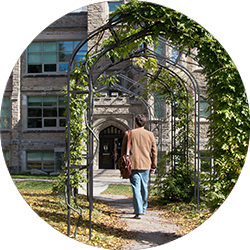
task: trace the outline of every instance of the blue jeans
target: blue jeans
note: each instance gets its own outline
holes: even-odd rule
[[[147,198],[148,200],[148,188],[149,174],[150,170],[132,170],[131,176],[130,177],[130,181],[132,186],[133,194],[133,201],[134,213],[137,214],[141,214],[146,211],[148,203]]]

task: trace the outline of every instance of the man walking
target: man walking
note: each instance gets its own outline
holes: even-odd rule
[[[133,194],[133,205],[135,214],[134,218],[139,219],[142,214],[146,211],[148,203],[148,192],[149,172],[154,173],[157,166],[157,150],[155,140],[153,133],[144,129],[146,122],[146,117],[142,114],[140,114],[135,117],[135,121],[136,129],[132,130],[130,151],[130,157],[132,164],[132,171],[131,175],[130,180],[132,186]],[[125,154],[128,138],[128,130],[124,135],[121,152],[121,156]]]

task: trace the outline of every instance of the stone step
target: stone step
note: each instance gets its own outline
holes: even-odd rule
[[[93,173],[94,178],[97,177],[120,177],[120,171],[116,169],[97,169],[99,170],[94,170]]]
[[[120,177],[120,170],[110,169],[97,169],[99,170],[94,170],[93,172],[93,176],[94,178],[103,177],[109,178],[116,177]],[[154,183],[156,177],[153,173],[153,175],[151,175],[151,184]]]

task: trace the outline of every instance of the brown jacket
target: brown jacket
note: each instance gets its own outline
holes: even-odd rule
[[[155,169],[157,166],[157,150],[155,140],[155,138],[152,132],[146,130],[142,127],[140,127],[133,130],[132,131],[131,136],[130,157],[132,164],[132,169],[143,170],[148,170],[151,168]],[[128,132],[127,130],[124,136],[122,144],[121,155],[122,155],[126,154],[126,150],[128,137]]]

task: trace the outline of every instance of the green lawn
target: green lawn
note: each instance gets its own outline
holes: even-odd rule
[[[15,184],[19,191],[31,191],[44,190],[48,191],[52,189],[53,182],[37,181],[30,181],[26,180],[24,181],[15,181]]]
[[[76,240],[86,244],[92,245],[98,247],[110,249],[116,249],[120,250],[125,245],[129,243],[134,236],[134,234],[126,230],[128,226],[126,222],[119,219],[119,211],[110,206],[104,202],[96,200],[94,200],[92,216],[92,241],[89,241],[89,203],[86,196],[80,194],[78,198],[78,203],[82,210],[82,217],[80,220],[80,225],[77,232]],[[67,207],[65,203],[65,199],[63,195],[51,192],[52,188],[53,182],[43,181],[32,181],[24,179],[26,180],[14,181],[19,191],[25,200],[36,213],[45,221],[61,233],[67,235]],[[78,214],[72,211],[71,212],[71,226],[70,237],[74,238],[74,231],[78,222]]]
[[[13,175],[13,174],[11,175],[12,179],[41,179],[56,180],[57,178],[57,176],[43,175],[33,175],[29,174]]]
[[[101,194],[118,195],[132,196],[132,190],[131,185],[120,185],[110,184],[106,190],[101,193]]]

